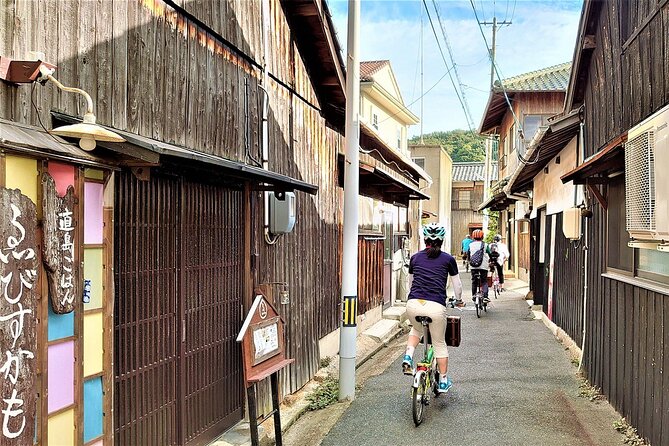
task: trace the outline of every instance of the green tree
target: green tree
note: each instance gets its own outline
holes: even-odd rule
[[[488,218],[489,218],[488,223],[488,230],[484,237],[484,241],[487,243],[493,243],[493,238],[496,234],[500,232],[499,223],[499,211],[489,211]]]
[[[485,138],[473,131],[463,130],[453,130],[451,131],[439,131],[430,133],[423,136],[423,139],[426,144],[438,144],[443,146],[447,151],[454,162],[480,162],[485,160]],[[410,143],[419,143],[420,137],[416,136],[410,139]]]

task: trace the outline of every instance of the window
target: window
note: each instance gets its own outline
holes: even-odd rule
[[[408,234],[408,209],[403,207],[399,207],[395,206],[395,219],[394,232],[400,234]]]
[[[401,150],[402,146],[402,131],[401,127],[399,128],[397,128],[397,148]]]
[[[374,113],[372,115],[372,126],[376,129],[378,130],[379,129],[378,120],[378,114]]]
[[[515,124],[516,123],[512,124],[509,130],[506,140],[507,143],[505,147],[505,154],[508,154],[507,155],[515,150]]]
[[[364,233],[380,234],[382,230],[382,224],[381,203],[378,201],[368,197],[360,196],[358,201],[359,211],[359,232]]]
[[[525,115],[523,123],[523,133],[524,139],[520,140],[520,135],[518,135],[518,148],[521,155],[524,155],[530,143],[538,130],[540,126],[544,126],[548,124],[548,119],[551,115]]]
[[[425,158],[413,158],[413,162],[417,165],[422,169],[424,170],[425,168]]]
[[[635,249],[628,247],[629,235],[626,229],[625,196],[624,177],[620,176],[614,179],[609,185],[607,235],[607,267],[618,272],[648,280],[669,284],[669,253],[657,251],[652,249]]]
[[[458,193],[458,209],[470,209],[471,207],[471,191],[469,190],[460,190]]]

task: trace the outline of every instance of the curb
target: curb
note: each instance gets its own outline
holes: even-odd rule
[[[536,318],[542,320],[545,326],[549,329],[556,339],[562,343],[570,352],[573,357],[577,358],[581,358],[581,349],[571,337],[562,329],[556,325],[553,321],[549,320],[547,315],[543,311],[539,311],[533,310]]]
[[[383,341],[379,342],[377,346],[367,352],[361,357],[360,361],[356,363],[356,370],[368,361],[381,350],[387,347],[390,343],[392,341],[399,337],[403,332],[403,327],[400,323],[397,328],[392,331]],[[308,404],[304,404],[306,405],[293,413],[290,418],[282,416],[282,434],[285,434],[289,428],[297,422],[308,410]],[[275,443],[274,436],[270,436],[270,433],[266,430],[262,435],[259,440],[260,445],[265,446],[274,445]],[[303,387],[303,389],[316,381],[313,378]],[[271,418],[265,421],[270,422]],[[318,372],[325,369],[320,369]]]

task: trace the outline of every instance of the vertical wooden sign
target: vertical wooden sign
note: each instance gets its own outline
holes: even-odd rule
[[[0,380],[1,384],[0,407],[0,417],[2,421],[2,431],[0,435],[0,445],[21,445],[32,444],[35,432],[36,393],[35,388],[36,369],[35,354],[37,346],[36,321],[37,302],[34,288],[37,276],[36,227],[36,206],[29,198],[21,194],[20,190],[10,190],[3,187],[0,191]]]
[[[53,311],[57,314],[64,314],[74,311],[75,298],[81,294],[78,278],[78,268],[75,256],[77,251],[74,227],[73,213],[76,200],[73,187],[69,186],[65,196],[61,198],[57,194],[55,182],[49,173],[42,173],[44,234],[43,241],[43,259],[47,275],[50,299]]]

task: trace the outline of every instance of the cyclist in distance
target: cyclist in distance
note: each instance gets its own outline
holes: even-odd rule
[[[510,254],[507,245],[502,242],[502,237],[499,233],[494,236],[494,244],[496,248],[496,252],[499,254],[495,261],[491,264],[496,268],[499,280],[500,287],[500,291],[504,291],[504,281],[503,266],[510,256]]]
[[[430,223],[423,228],[423,233],[426,249],[418,252],[411,257],[409,267],[409,273],[413,275],[413,279],[406,308],[407,314],[413,326],[408,339],[406,351],[402,365],[404,374],[413,375],[413,354],[423,332],[422,324],[416,321],[416,316],[427,316],[431,318],[432,322],[429,327],[440,377],[438,392],[443,393],[449,390],[453,382],[447,377],[448,361],[448,350],[446,345],[445,336],[447,312],[447,304],[446,289],[449,275],[450,276],[457,301],[461,302],[462,292],[462,285],[458,270],[456,259],[448,253],[442,252],[441,248],[446,232],[444,227],[435,223]]]
[[[461,243],[461,255],[463,259],[463,266],[466,265],[467,256],[468,254],[469,246],[472,241],[470,234],[467,234]]]
[[[489,257],[489,249],[483,241],[484,234],[482,230],[478,229],[473,231],[472,235],[474,240],[470,243],[468,257],[470,261],[470,267],[472,274],[472,300],[475,301],[474,295],[478,286],[477,273],[479,273],[481,277],[481,282],[484,302],[488,300],[488,294],[487,273],[489,269],[490,260]],[[481,263],[476,262],[472,257],[480,250],[483,250],[483,254],[481,259]]]

